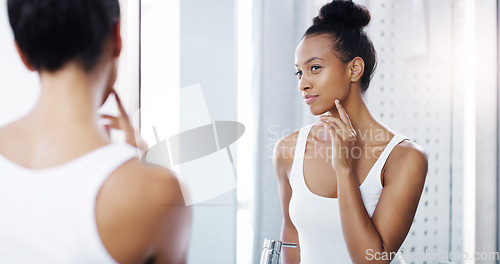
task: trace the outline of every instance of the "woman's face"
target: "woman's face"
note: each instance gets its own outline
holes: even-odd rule
[[[309,105],[312,115],[320,115],[330,110],[336,111],[334,100],[338,99],[341,101],[347,97],[351,83],[351,78],[346,66],[336,55],[333,50],[333,41],[331,37],[325,34],[321,35],[306,37],[300,42],[296,49],[295,60],[296,74],[299,80],[299,88],[305,103]]]

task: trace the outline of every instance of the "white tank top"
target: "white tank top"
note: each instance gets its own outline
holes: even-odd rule
[[[34,170],[23,167],[9,160],[0,154],[0,263],[117,263],[104,247],[97,229],[95,211],[95,204],[98,193],[102,185],[112,172],[126,162],[138,155],[136,149],[128,145],[111,144],[99,148],[60,166],[44,169]]]
[[[300,248],[301,264],[330,263],[352,263],[347,250],[342,231],[339,210],[338,198],[329,198],[317,195],[310,191],[305,182],[303,171],[303,163],[307,140],[310,131],[313,124],[300,128],[297,140],[293,163],[289,179],[292,190],[292,194],[289,205],[289,212],[291,220],[298,232]],[[383,188],[381,181],[381,171],[392,149],[399,143],[407,138],[399,134],[395,134],[383,151],[367,175],[360,187],[360,190],[365,207],[370,217],[372,216],[377,204]],[[390,263],[404,263],[400,254]]]

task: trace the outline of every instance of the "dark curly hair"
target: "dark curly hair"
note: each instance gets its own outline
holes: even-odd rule
[[[8,10],[10,23],[18,46],[26,56],[31,66],[37,70],[46,70],[50,72],[56,71],[69,61],[76,61],[81,63],[86,71],[90,71],[96,64],[101,53],[102,45],[120,18],[120,13],[118,0],[8,0]]]
[[[335,0],[330,3],[324,5],[320,10],[318,16],[313,19],[313,25],[307,29],[303,37],[314,36],[322,34],[327,34],[331,36],[334,41],[333,49],[341,60],[346,63],[357,57],[362,58],[365,64],[364,72],[361,78],[362,91],[365,92],[368,88],[372,76],[376,67],[376,53],[373,44],[363,29],[369,23],[371,18],[369,12],[365,7],[348,0]]]

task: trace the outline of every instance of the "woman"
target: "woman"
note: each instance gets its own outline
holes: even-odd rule
[[[0,129],[0,249],[0,263],[185,263],[190,227],[190,212],[184,204],[179,184],[173,172],[166,169],[155,169],[142,166],[137,156],[133,130],[119,99],[113,89],[117,71],[117,60],[121,51],[121,44],[118,0],[8,0],[9,17],[20,56],[27,67],[39,73],[41,85],[40,97],[34,108],[24,117]],[[105,128],[99,125],[97,110],[111,93],[115,94],[120,111],[120,117],[104,117],[111,121],[111,127],[125,130],[128,144],[112,144]]]
[[[427,170],[427,157],[422,148],[379,122],[372,116],[367,108],[364,96],[376,64],[376,54],[373,46],[363,29],[369,22],[370,15],[367,9],[350,1],[334,1],[323,6],[296,49],[295,65],[301,94],[313,115],[329,114],[320,117],[320,122],[305,127],[281,139],[275,146],[274,164],[278,179],[284,219],[282,230],[282,241],[298,243],[298,249],[284,248],[282,254],[283,263],[389,263],[393,259],[401,259],[397,253],[411,226],[424,184]]]

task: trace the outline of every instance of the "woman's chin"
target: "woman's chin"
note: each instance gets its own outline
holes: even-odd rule
[[[323,114],[329,110],[324,109],[314,108],[315,107],[310,107],[310,110],[311,114],[315,115],[316,116],[322,115]]]
[[[332,111],[336,112],[336,107],[335,105],[329,106],[330,105],[316,106],[311,104],[310,106],[309,104],[311,114],[318,116],[326,113],[330,111]]]
[[[311,113],[312,114],[316,116],[322,115],[323,114],[331,110],[337,109],[332,99],[331,103],[332,102],[331,104],[326,102],[318,101],[320,100],[316,100],[314,101],[308,105]]]

